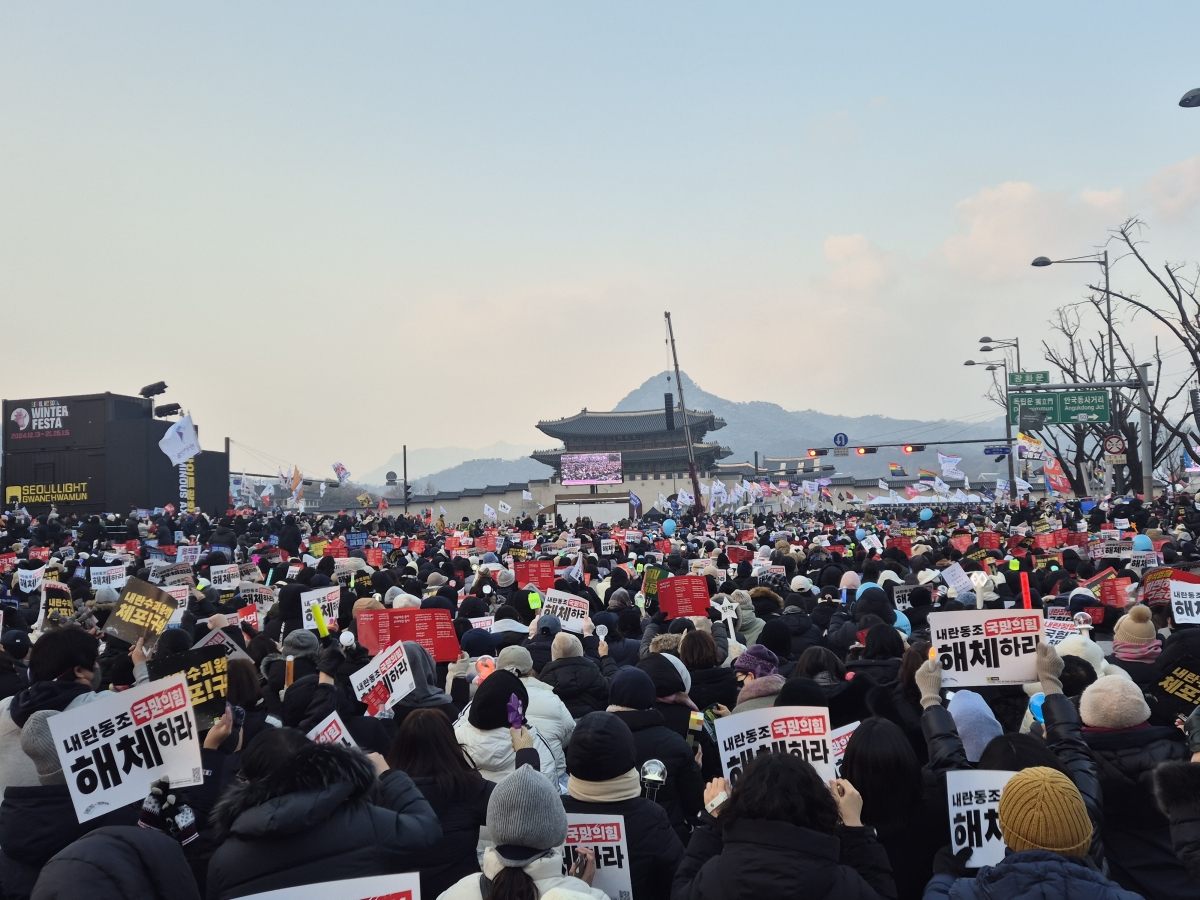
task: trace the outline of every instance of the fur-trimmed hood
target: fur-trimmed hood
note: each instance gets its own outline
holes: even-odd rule
[[[231,835],[245,839],[281,836],[306,831],[326,820],[340,805],[365,799],[376,783],[376,772],[372,763],[359,751],[332,744],[312,744],[295,753],[283,768],[270,776],[255,782],[239,783],[229,787],[213,808],[211,821],[219,840]]]
[[[1194,817],[1200,814],[1200,765],[1189,761],[1165,762],[1154,769],[1154,787],[1160,810],[1173,819],[1183,815]]]

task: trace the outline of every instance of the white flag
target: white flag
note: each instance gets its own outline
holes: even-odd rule
[[[658,495],[658,500],[656,505],[664,509],[668,508],[668,501],[666,497],[660,491]]]
[[[445,510],[444,506],[439,506],[439,510],[442,515],[448,515],[447,511]]]
[[[484,513],[487,518],[494,520],[498,517],[495,509],[485,503],[484,506]]]
[[[522,490],[522,499],[532,501],[533,497],[531,492],[527,490]]]
[[[1018,494],[1025,493],[1030,493],[1032,489],[1031,485],[1026,481],[1018,477],[1016,480]]]
[[[939,477],[935,477],[934,484],[934,490],[939,494],[949,494],[950,490],[948,485]]]
[[[326,484],[323,480],[319,486],[319,492],[321,497],[323,497],[326,491]]]
[[[545,508],[542,504],[538,503],[537,506],[538,506],[538,510],[541,511],[545,509]]]
[[[498,506],[499,512],[502,514],[508,514],[512,509],[510,505],[503,501],[499,501]]]
[[[201,452],[197,434],[191,418],[189,414],[178,422],[170,425],[159,444],[160,448],[168,457],[173,465],[180,465]]]
[[[886,491],[890,489],[889,484],[885,481],[879,478],[878,485],[881,489]]]

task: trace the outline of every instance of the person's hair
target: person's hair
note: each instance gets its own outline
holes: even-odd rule
[[[466,752],[456,739],[448,717],[441,711],[432,709],[416,709],[405,717],[386,755],[389,766],[407,773],[410,778],[432,777],[441,795],[453,801],[466,800],[477,785],[477,778],[472,777],[475,767]]]
[[[872,717],[863,720],[848,742],[842,766],[842,777],[850,781],[863,797],[862,819],[866,824],[877,825],[900,818],[911,811],[921,798],[922,790],[921,766],[906,736],[898,726],[887,719]]]
[[[694,671],[715,668],[719,664],[717,647],[712,636],[706,632],[697,629],[684,634],[680,647],[680,659],[688,670]]]
[[[262,661],[268,656],[279,653],[279,648],[271,638],[264,634],[260,633],[250,640],[247,645],[247,652],[256,667],[261,665]]]
[[[917,672],[928,657],[928,653],[932,646],[931,642],[922,639],[912,642],[901,658],[901,665],[896,679],[901,686],[901,690],[905,698],[910,700],[915,706],[919,706],[921,691],[916,685],[915,678]]]
[[[721,814],[721,824],[725,827],[739,820],[765,820],[788,823],[830,834],[834,832],[840,821],[838,807],[828,787],[808,762],[789,754],[765,753],[756,757],[744,769],[733,789],[730,801]]]
[[[892,625],[880,624],[872,627],[868,630],[865,642],[865,647],[862,658],[869,660],[885,660],[901,658],[905,650],[903,640],[898,632]]]
[[[878,561],[872,559],[864,564],[862,570],[862,581],[866,582],[877,583],[880,575],[880,567]]]
[[[1063,664],[1063,671],[1060,677],[1064,695],[1071,697],[1079,697],[1088,686],[1096,681],[1098,676],[1094,668],[1090,662],[1082,657],[1071,655],[1062,656]]]
[[[535,883],[529,874],[519,867],[504,866],[491,881],[491,891],[489,895],[489,900],[538,900],[539,893]]]
[[[159,637],[154,647],[154,658],[159,660],[175,655],[181,654],[190,650],[194,642],[191,635],[181,628],[167,628]]]
[[[1047,767],[1055,769],[1070,777],[1071,774],[1052,751],[1047,748],[1044,742],[1026,733],[1005,733],[997,736],[988,743],[980,757],[976,767],[982,769],[1005,771],[1018,771],[1032,767]]]
[[[289,765],[291,756],[311,743],[304,733],[294,728],[283,727],[265,729],[254,738],[242,754],[241,774],[248,781],[257,781],[272,775]]]
[[[811,646],[802,653],[797,661],[793,676],[811,678],[822,672],[828,672],[837,681],[845,681],[846,668],[840,659],[830,650],[824,647]]]
[[[257,669],[252,661],[238,658],[228,661],[227,676],[227,701],[231,704],[247,709],[255,707],[262,698],[262,694]]]
[[[95,669],[99,651],[99,643],[96,637],[79,628],[70,627],[57,629],[44,634],[34,643],[29,655],[30,681],[35,682],[59,680],[74,680],[74,668],[80,667],[90,671]]]

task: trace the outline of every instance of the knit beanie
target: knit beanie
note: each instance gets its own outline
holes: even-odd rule
[[[623,666],[611,678],[609,698],[610,704],[636,710],[647,710],[653,708],[656,697],[653,679],[645,672],[632,666]]]
[[[787,659],[791,653],[791,630],[786,623],[778,619],[772,619],[766,623],[759,635],[756,643],[774,653],[777,657]]]
[[[284,639],[282,645],[282,652],[284,656],[304,656],[315,657],[318,653],[320,648],[317,636],[314,632],[301,628],[290,631]]]
[[[751,673],[757,678],[778,673],[778,657],[769,649],[761,645],[755,644],[744,651],[734,662],[731,667],[736,671],[741,671]]]
[[[1132,644],[1145,644],[1157,639],[1157,632],[1151,618],[1151,611],[1149,607],[1144,605],[1138,605],[1131,608],[1128,613],[1119,619],[1114,629],[1114,640]]]
[[[579,779],[594,782],[607,781],[626,774],[637,767],[637,756],[633,736],[629,726],[616,715],[608,712],[591,712],[579,720],[572,735],[566,751],[566,763],[569,774]]]
[[[565,842],[567,831],[567,816],[557,789],[546,776],[526,764],[507,776],[494,787],[487,807],[486,824],[496,845],[493,852],[506,867],[522,867],[544,856]],[[485,679],[484,685],[496,676]]]
[[[576,636],[568,632],[558,632],[552,641],[551,650],[552,660],[556,660],[583,656],[583,649],[580,641]]]
[[[490,730],[509,727],[507,706],[513,694],[517,695],[527,716],[529,708],[527,689],[517,676],[502,669],[497,669],[480,684],[469,707],[468,723],[481,730]]]
[[[1039,766],[1024,769],[1016,773],[1003,788],[998,810],[1000,827],[1006,846],[1016,852],[1027,850],[1044,850],[1072,857],[1083,857],[1087,853],[1091,840],[1093,828],[1080,792],[1067,776],[1053,768]]]
[[[502,649],[497,659],[497,668],[514,671],[519,675],[528,674],[533,668],[533,663],[531,655],[525,647],[518,645],[513,645]]]
[[[354,602],[352,612],[356,615],[359,611],[368,610],[382,610],[384,607],[381,601],[373,597],[363,597],[358,599]]]
[[[515,581],[514,573],[508,569],[503,569],[496,575],[497,585],[501,588],[511,587]]]
[[[1003,729],[990,708],[980,694],[967,690],[958,690],[953,696],[947,708],[953,718],[958,732],[962,740],[968,761],[973,763],[978,761],[987,745],[992,739],[1003,733]]]
[[[1147,721],[1151,713],[1140,688],[1129,677],[1114,674],[1101,677],[1085,689],[1080,700],[1080,716],[1086,726],[1113,729],[1123,729],[1135,727]]]
[[[496,638],[490,631],[477,628],[471,628],[464,633],[460,639],[460,649],[465,652],[472,658],[477,658],[485,655],[489,656],[495,654]]]
[[[33,762],[36,768],[40,785],[66,784],[66,779],[59,760],[55,742],[48,725],[48,719],[52,716],[60,714],[55,710],[39,710],[31,715],[26,721],[20,732],[21,748]]]

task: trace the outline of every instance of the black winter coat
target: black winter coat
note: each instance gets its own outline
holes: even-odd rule
[[[657,900],[669,897],[676,870],[684,854],[684,847],[669,823],[665,811],[653,802],[643,797],[607,803],[584,802],[564,795],[562,799],[565,810],[571,814],[614,816],[624,816],[629,857],[627,864],[631,876],[632,900]]]
[[[1179,900],[1197,897],[1197,888],[1172,846],[1169,821],[1159,809],[1154,796],[1153,771],[1160,764],[1188,758],[1183,732],[1174,727],[1150,726],[1120,731],[1084,732],[1084,738],[1097,764],[1104,805],[1103,818],[1103,839],[1111,877],[1125,888],[1143,894],[1146,900]]]
[[[879,685],[889,685],[897,680],[901,663],[899,658],[880,660],[872,660],[862,659],[846,664],[847,671],[855,673],[855,676],[866,675],[870,677]]]
[[[1154,773],[1155,789],[1160,808],[1169,817],[1172,842],[1175,854],[1186,867],[1194,883],[1200,888],[1200,764],[1188,762],[1169,762],[1158,766]]]
[[[89,832],[52,857],[43,869],[32,894],[34,900],[200,900],[200,894],[180,844],[162,832],[134,826],[108,826]]]
[[[795,660],[807,649],[812,646],[824,646],[824,635],[822,629],[815,625],[807,613],[796,612],[783,614],[779,620],[788,626],[791,636],[791,650],[789,655],[791,659]]]
[[[207,882],[208,900],[222,900],[265,891],[327,881],[417,870],[424,850],[443,836],[436,815],[421,793],[404,772],[387,771],[377,781],[372,763],[359,752],[338,745],[314,744],[294,754],[269,794],[261,781],[236,785],[228,790],[215,807],[211,818],[217,837],[225,836],[209,863]]]
[[[842,828],[836,836],[779,821],[742,820],[722,829],[705,824],[696,829],[676,874],[670,900],[761,900],[802,897],[806,900],[873,900],[897,897],[886,852],[866,828]]]
[[[639,660],[640,640],[614,636],[610,634],[608,638],[608,656],[613,660],[617,667],[636,666]]]
[[[691,684],[690,697],[699,710],[703,711],[714,704],[723,704],[731,711],[737,702],[738,688],[735,673],[730,667],[715,667],[708,669],[690,670]]]
[[[1138,895],[1123,889],[1080,858],[1067,857],[1044,850],[1030,850],[1008,854],[997,866],[981,868],[975,878],[957,878],[948,874],[935,874],[926,889],[925,900],[1027,900],[1032,897],[1041,900],[1138,900]]]
[[[589,712],[605,710],[608,704],[609,681],[595,661],[585,657],[565,657],[549,663],[539,672],[538,680],[552,687],[577,721]],[[607,657],[601,662],[610,672],[615,671],[615,664]]]
[[[693,820],[699,813],[703,805],[704,780],[700,767],[695,761],[694,752],[685,739],[666,727],[662,714],[653,708],[649,710],[619,711],[614,714],[627,724],[633,734],[638,768],[649,759],[659,759],[667,767],[667,782],[657,793],[656,803],[663,808],[682,845],[686,845],[690,836],[689,820]]]
[[[486,824],[487,805],[495,785],[473,771],[474,788],[470,796],[462,800],[452,800],[441,793],[432,777],[422,777],[413,779],[415,785],[429,803],[441,824],[443,837],[420,854],[421,897],[436,898],[463,877],[479,871],[476,853],[480,828]]]
[[[84,834],[97,828],[114,825],[136,825],[140,814],[140,804],[120,808],[83,824],[79,824],[67,785],[22,786],[10,786],[5,789],[3,801],[0,806],[0,896],[5,900],[29,897],[43,867],[49,859]]]

